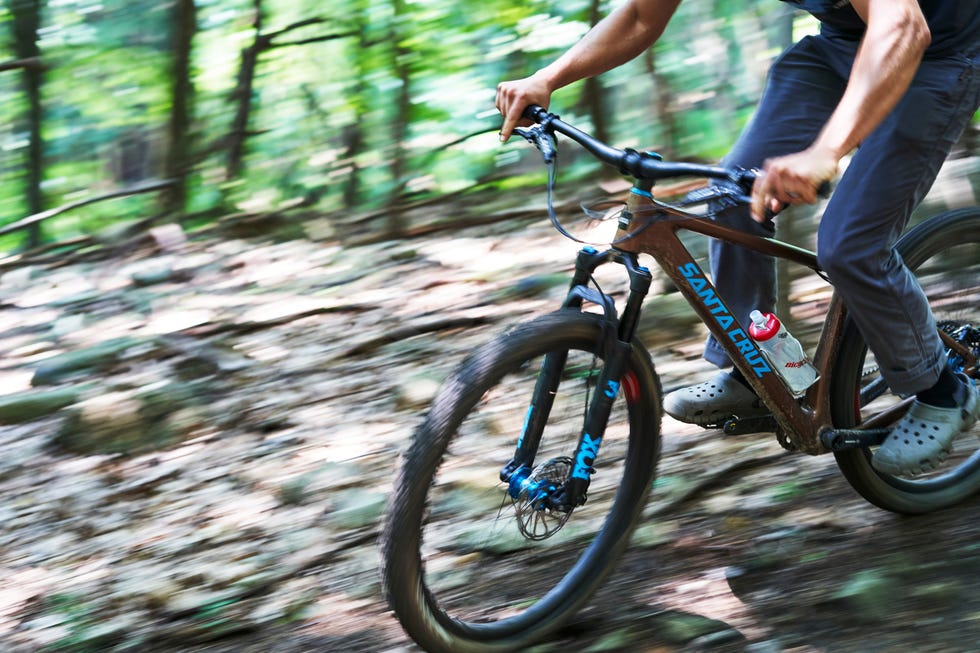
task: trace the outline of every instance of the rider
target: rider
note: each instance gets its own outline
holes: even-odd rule
[[[980,399],[974,382],[950,370],[926,297],[893,247],[912,211],[931,186],[947,154],[980,105],[980,0],[784,0],[809,12],[821,22],[820,34],[803,38],[774,61],[758,111],[725,160],[725,165],[763,169],[753,189],[751,206],[720,207],[716,219],[762,235],[773,235],[774,225],[765,215],[787,204],[816,202],[816,188],[837,175],[840,159],[857,149],[825,210],[818,230],[818,258],[878,360],[882,374],[895,393],[917,396],[914,404],[873,456],[874,468],[891,474],[918,473],[939,465],[956,435],[980,418]],[[527,78],[499,83],[495,104],[504,118],[500,138],[506,142],[529,104],[548,106],[552,92],[575,81],[605,72],[639,55],[659,38],[681,0],[627,0],[555,61]],[[679,420],[704,425],[717,424],[732,416],[749,417],[767,413],[745,381],[718,343],[709,337],[704,358],[723,369],[709,381],[668,394],[663,404],[666,412]],[[774,259],[728,243],[710,242],[712,278],[744,325],[752,309],[771,311],[775,302]],[[902,436],[924,423],[935,439]]]

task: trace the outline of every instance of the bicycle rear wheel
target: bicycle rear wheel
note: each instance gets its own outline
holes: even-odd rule
[[[410,637],[429,652],[477,653],[520,650],[561,625],[589,598],[623,552],[652,482],[660,446],[660,386],[646,350],[635,343],[595,464],[587,502],[573,511],[559,529],[561,515],[538,515],[523,504],[524,519],[544,518],[542,540],[521,535],[516,507],[499,475],[514,453],[545,353],[567,352],[561,380],[535,460],[536,473],[564,479],[584,424],[585,410],[601,367],[602,317],[567,309],[528,322],[474,352],[445,383],[403,459],[386,520],[383,539],[384,581],[390,604]]]
[[[913,270],[929,301],[940,328],[972,351],[974,356],[980,356],[980,208],[975,207],[943,213],[911,230],[898,243],[897,248],[909,268]],[[872,448],[835,453],[839,468],[852,486],[871,503],[888,510],[910,514],[925,513],[953,505],[980,490],[980,422],[954,441],[952,453],[940,467],[927,474],[905,477],[880,473],[871,467]],[[837,427],[849,427],[863,422],[870,416],[897,404],[902,400],[890,391],[855,325],[851,321],[847,326],[833,375],[832,408],[834,422]],[[956,371],[964,371],[964,360],[951,353],[948,364]],[[975,383],[980,383],[975,366],[971,372]]]

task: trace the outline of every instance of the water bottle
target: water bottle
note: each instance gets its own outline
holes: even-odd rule
[[[769,363],[797,398],[818,379],[818,373],[800,344],[786,329],[775,315],[754,310],[750,315],[752,322],[749,328],[750,334]]]

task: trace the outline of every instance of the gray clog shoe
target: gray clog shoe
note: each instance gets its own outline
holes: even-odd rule
[[[695,424],[708,428],[719,427],[731,417],[748,418],[765,416],[770,412],[756,395],[742,383],[736,380],[726,371],[722,371],[707,381],[699,384],[676,390],[666,395],[663,402],[663,408],[667,414],[682,422]]]
[[[956,408],[941,408],[915,401],[909,410],[892,430],[873,456],[872,467],[881,472],[896,475],[913,475],[928,472],[938,467],[948,456],[952,443],[960,433],[969,430],[980,416],[980,400],[976,386],[964,376],[959,376],[965,383],[965,396]]]

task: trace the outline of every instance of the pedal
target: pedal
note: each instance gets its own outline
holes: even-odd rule
[[[826,449],[835,452],[857,449],[880,445],[890,433],[890,429],[869,429],[865,430],[853,429],[825,429],[820,434],[821,441]]]
[[[723,432],[727,435],[738,435],[754,433],[771,432],[775,432],[777,428],[776,420],[770,415],[747,418],[732,417],[725,421],[722,427]]]

